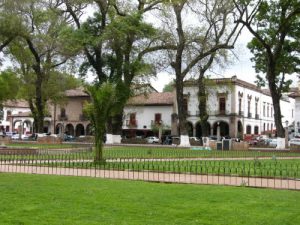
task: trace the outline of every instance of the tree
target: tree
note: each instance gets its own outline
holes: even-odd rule
[[[108,82],[100,85],[96,84],[96,85],[87,86],[87,90],[91,97],[92,102],[85,106],[85,112],[89,117],[91,122],[94,129],[95,141],[95,163],[104,163],[103,152],[102,153],[103,138],[105,134],[106,126],[106,122],[115,112],[114,110],[118,103],[117,98],[118,100],[116,88],[116,85]]]
[[[0,52],[4,52],[3,51],[12,41],[15,37],[23,32],[21,19],[14,13],[14,9],[15,3],[12,1],[8,1],[0,0]]]
[[[19,78],[12,70],[8,69],[0,73],[0,106],[5,100],[14,99],[17,97],[20,81],[19,83]]]
[[[170,82],[164,86],[163,91],[164,92],[173,92],[175,84],[174,81],[172,81]]]
[[[20,74],[22,75],[23,85],[27,85],[28,95],[25,95],[30,107],[35,123],[35,132],[43,132],[44,119],[46,111],[46,103],[50,98],[49,91],[51,86],[50,83],[53,77],[59,74],[61,74],[58,69],[60,67],[68,60],[71,55],[71,52],[64,48],[64,40],[61,32],[68,24],[68,19],[59,9],[61,2],[58,0],[54,1],[42,0],[44,1],[30,0],[22,2],[16,6],[15,13],[18,17],[22,18],[22,24],[24,32],[15,36],[9,47],[9,51],[17,67],[18,64]]]
[[[274,111],[274,118],[278,137],[285,137],[285,131],[282,124],[282,118],[280,106],[280,100],[282,96],[282,92],[288,89],[291,83],[292,82],[285,77],[289,74],[295,73],[300,71],[299,64],[300,61],[299,56],[299,45],[300,33],[299,29],[300,15],[300,2],[297,0],[280,0],[276,1],[266,0],[260,0],[256,1],[252,0],[246,1],[235,1],[236,7],[240,13],[245,12],[243,17],[236,21],[236,22],[244,25],[254,37],[248,46],[254,56],[252,59],[255,63],[256,72],[265,74],[265,76],[258,75],[258,84],[262,86],[267,83],[269,88],[273,103]]]
[[[75,1],[65,1],[66,11],[72,16],[76,29],[73,29],[73,38],[81,43],[86,59],[81,67],[81,73],[86,74],[87,70],[91,68],[97,76],[97,83],[112,82],[117,84],[116,89],[118,91],[119,105],[119,113],[114,115],[114,118],[108,118],[109,122],[108,133],[120,134],[122,129],[123,119],[123,109],[126,102],[130,96],[130,89],[134,79],[138,76],[152,73],[152,66],[143,59],[145,55],[156,50],[152,44],[155,31],[150,24],[146,23],[143,17],[145,13],[150,11],[163,1],[159,0],[154,0],[148,1],[140,0],[126,3],[115,1],[92,1],[97,8],[96,12],[84,22],[81,21],[79,16],[81,11],[86,5]]]
[[[228,1],[188,1],[190,0],[178,1],[174,0],[169,2],[169,6],[163,11],[164,15],[164,25],[163,29],[168,32],[167,36],[170,41],[169,46],[173,45],[168,52],[170,59],[170,64],[174,71],[176,76],[176,83],[175,81],[177,101],[179,124],[179,128],[181,136],[181,143],[184,142],[183,145],[187,145],[188,140],[185,136],[188,134],[186,118],[187,116],[187,112],[184,106],[185,97],[183,93],[184,80],[185,80],[187,76],[195,75],[195,69],[199,66],[205,68],[208,66],[203,63],[211,60],[209,58],[213,56],[223,49],[232,49],[236,40],[240,30],[238,25],[231,26],[230,23],[234,16],[234,6]],[[183,23],[188,20],[182,19],[188,15],[192,18],[194,18],[188,21],[197,21],[197,23]]]

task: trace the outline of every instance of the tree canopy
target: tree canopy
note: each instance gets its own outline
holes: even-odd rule
[[[242,18],[236,21],[244,25],[251,33],[254,37],[248,46],[254,56],[251,60],[255,62],[255,68],[258,75],[258,84],[261,86],[268,84],[273,102],[275,122],[278,137],[285,137],[285,132],[282,124],[281,117],[280,101],[282,94],[282,92],[288,90],[291,81],[287,77],[288,74],[296,73],[299,72],[299,47],[300,33],[299,29],[300,15],[300,2],[297,0],[281,0],[277,1],[267,0],[263,0],[253,1],[239,1],[235,2],[237,8],[239,12],[245,14]]]

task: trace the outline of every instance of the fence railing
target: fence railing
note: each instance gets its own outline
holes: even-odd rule
[[[85,176],[121,179],[130,179],[161,182],[188,183],[203,184],[216,184],[242,186],[263,187],[286,189],[295,189],[300,190],[300,157],[299,153],[291,153],[279,152],[275,153],[265,152],[232,152],[180,150],[171,150],[166,154],[163,149],[150,148],[145,151],[138,149],[121,149],[116,147],[106,148],[104,151],[105,160],[101,163],[95,163],[94,158],[94,152],[88,147],[85,149],[70,151],[63,151],[39,149],[33,152],[16,151],[0,150],[0,172],[28,173]]]

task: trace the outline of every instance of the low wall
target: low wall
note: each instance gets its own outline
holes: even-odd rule
[[[62,143],[62,139],[57,137],[47,136],[43,137],[38,137],[37,139],[37,143],[40,144],[60,144]]]
[[[4,144],[4,145],[12,143],[11,142],[11,138],[7,136],[0,136],[0,145]]]
[[[238,142],[232,141],[231,149],[229,150],[241,151],[245,151],[249,150],[249,143],[247,142]],[[218,149],[217,148],[217,141],[210,140],[209,143],[209,147],[214,150]]]

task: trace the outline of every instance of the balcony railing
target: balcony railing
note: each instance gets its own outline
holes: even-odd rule
[[[252,118],[252,113],[248,113],[248,118]]]
[[[244,116],[244,112],[243,111],[239,111],[239,116]]]
[[[82,114],[80,115],[79,116],[79,120],[82,121],[87,121],[88,119],[86,115]]]
[[[137,120],[126,120],[126,126],[132,128],[137,127]]]
[[[161,125],[163,123],[161,119],[160,121],[151,120],[151,124],[152,126],[157,125]]]
[[[259,119],[259,114],[256,114],[255,117],[255,119]]]
[[[219,115],[226,115],[226,111],[224,110],[219,110]]]
[[[68,120],[68,116],[66,115],[59,115],[58,118],[58,120],[63,121],[67,121]]]

